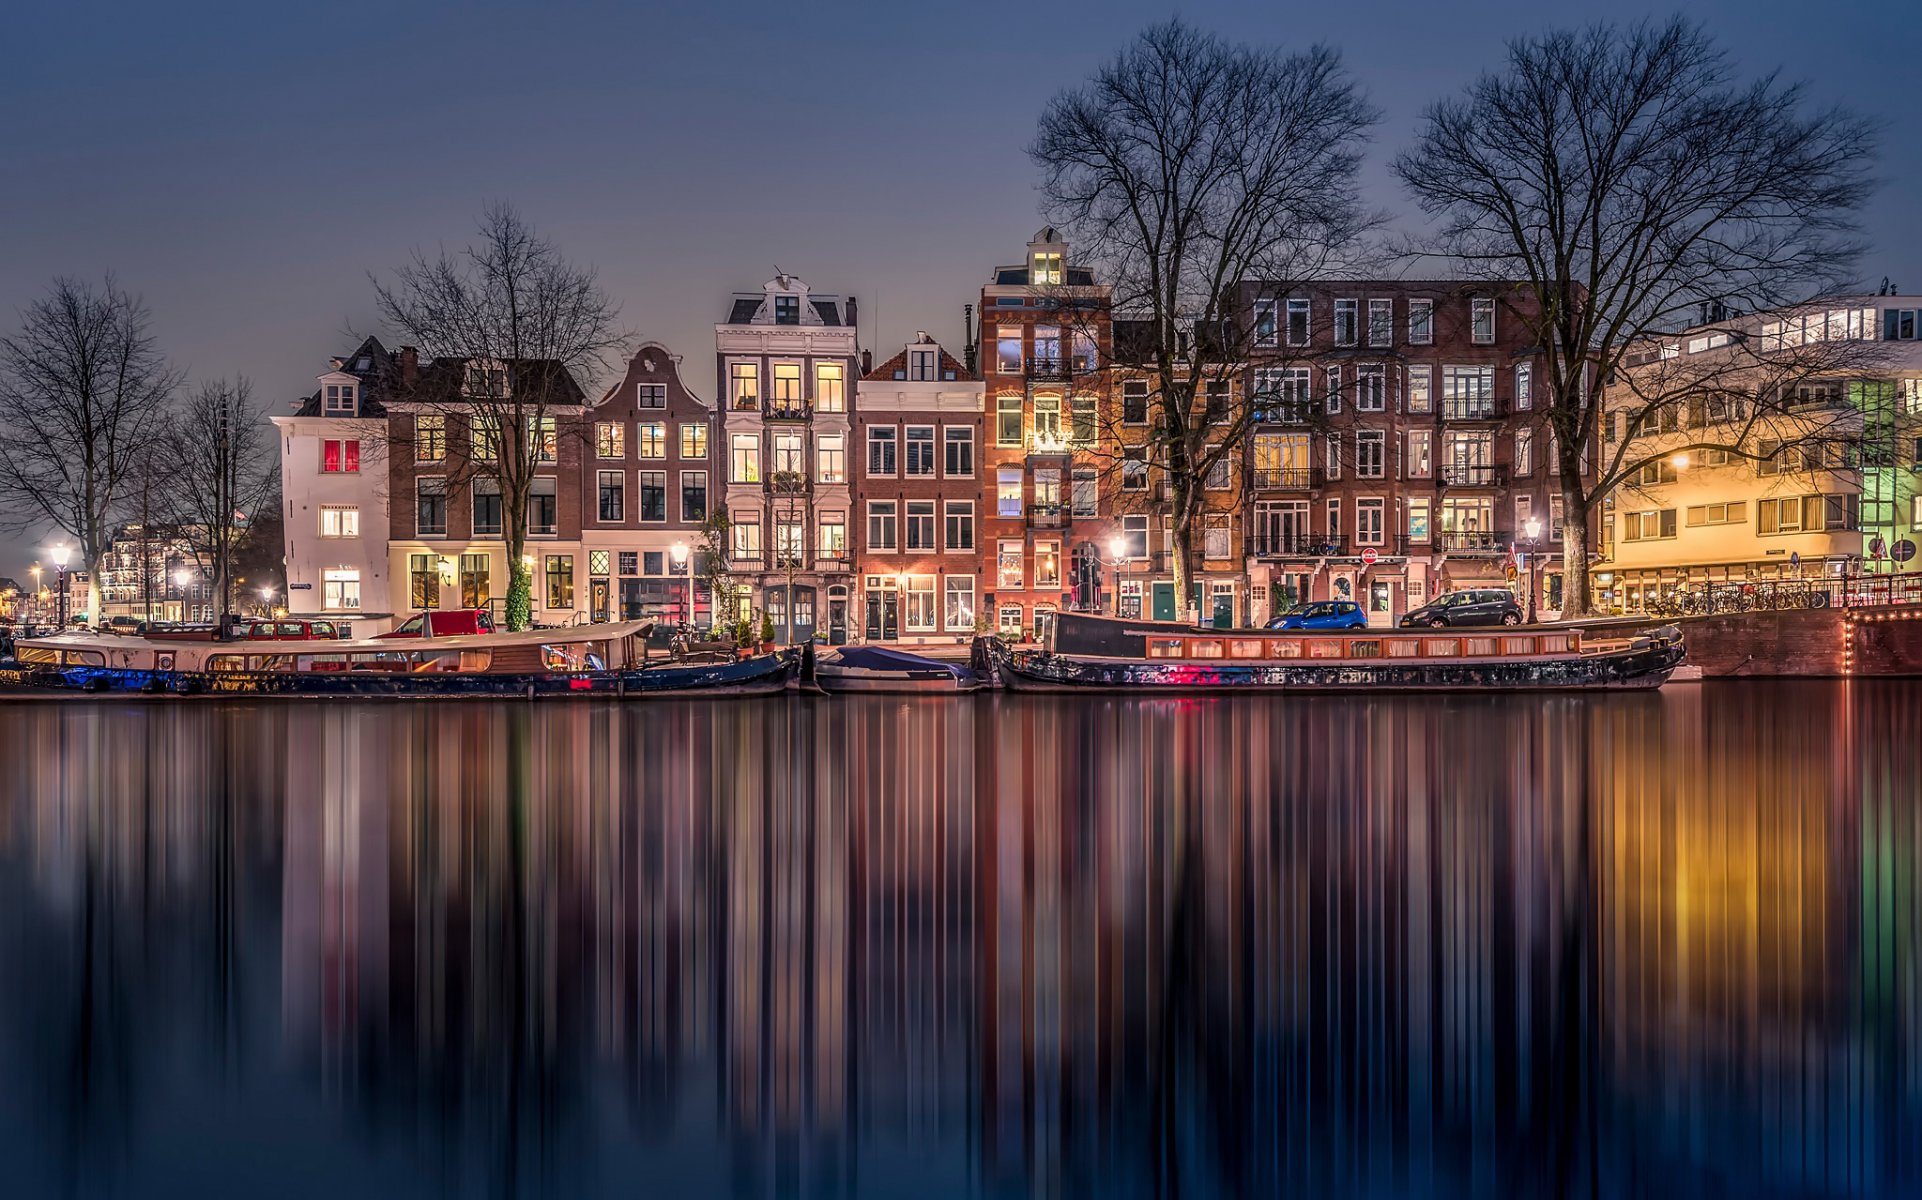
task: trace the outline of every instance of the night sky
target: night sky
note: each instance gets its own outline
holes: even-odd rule
[[[1238,40],[1338,46],[1384,116],[1365,172],[1373,202],[1405,214],[1414,209],[1385,171],[1425,104],[1499,62],[1504,38],[1538,30],[1576,8],[1529,3],[1222,3],[878,4],[354,3],[118,4],[25,0],[7,6],[0,104],[0,322],[8,327],[55,274],[116,275],[151,304],[164,350],[196,378],[242,372],[277,406],[302,394],[356,331],[376,330],[367,272],[388,270],[416,247],[462,244],[486,201],[508,199],[574,259],[596,265],[629,330],[686,354],[685,376],[698,395],[712,396],[711,335],[731,291],[756,288],[780,266],[820,289],[860,297],[863,343],[882,355],[921,328],[956,346],[963,316],[993,263],[1014,259],[1040,221],[1026,145],[1043,102],[1111,55],[1139,26],[1174,12]],[[1870,290],[1884,277],[1922,292],[1922,241],[1915,228],[1922,159],[1912,63],[1922,43],[1922,5],[1720,0],[1686,5],[1748,69],[1809,79],[1812,97],[1886,117],[1879,188],[1864,215],[1872,250],[1859,271]],[[0,540],[0,574],[19,576],[44,540]],[[1607,5],[1611,16],[1667,15],[1671,6]]]

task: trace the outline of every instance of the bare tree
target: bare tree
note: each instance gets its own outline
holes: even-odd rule
[[[1151,386],[1146,454],[1164,473],[1175,542],[1174,575],[1178,596],[1187,597],[1197,573],[1197,527],[1204,512],[1203,481],[1219,462],[1239,460],[1261,406],[1238,394],[1224,420],[1204,403],[1210,385],[1231,387],[1247,361],[1254,316],[1241,297],[1249,281],[1277,291],[1342,273],[1373,220],[1359,202],[1356,180],[1361,145],[1376,117],[1331,49],[1319,46],[1299,53],[1237,45],[1174,21],[1150,27],[1083,86],[1053,98],[1029,152],[1043,172],[1044,210],[1082,245],[1112,284],[1116,317],[1142,320],[1151,332],[1138,354]]]
[[[374,280],[382,317],[437,362],[449,359],[460,374],[451,380],[445,371],[422,372],[420,384],[402,392],[389,410],[425,412],[464,423],[467,441],[445,447],[450,487],[484,478],[498,480],[510,581],[505,618],[510,629],[531,625],[532,573],[523,560],[528,529],[527,504],[538,470],[554,459],[557,438],[572,435],[584,402],[584,389],[624,348],[625,338],[616,329],[617,308],[601,290],[591,269],[572,265],[509,205],[495,205],[484,212],[473,245],[431,259],[420,253],[388,283]]]
[[[0,526],[16,533],[51,525],[77,541],[85,569],[97,582],[134,464],[152,451],[152,438],[180,377],[162,357],[149,330],[150,315],[144,303],[108,278],[99,287],[66,277],[55,280],[46,296],[27,306],[18,332],[0,341]]]
[[[1864,197],[1873,140],[1870,125],[1841,109],[1811,110],[1801,87],[1770,74],[1746,84],[1701,27],[1679,20],[1551,33],[1510,43],[1506,69],[1482,75],[1462,95],[1430,106],[1414,146],[1395,160],[1394,169],[1423,210],[1440,220],[1430,249],[1450,257],[1472,277],[1513,282],[1511,315],[1527,324],[1545,358],[1544,380],[1562,487],[1566,612],[1587,614],[1592,509],[1611,491],[1670,448],[1628,437],[1604,445],[1602,415],[1631,355],[1690,322],[1707,306],[1768,310],[1839,284],[1858,250],[1852,216]],[[1655,410],[1674,401],[1676,389],[1667,385],[1640,403]],[[1741,452],[1739,440],[1717,436],[1698,440]]]
[[[168,473],[169,506],[179,535],[213,583],[217,616],[224,618],[233,611],[232,583],[237,555],[251,522],[276,501],[279,485],[279,455],[274,440],[263,435],[265,411],[254,404],[247,379],[206,381],[190,394],[168,422],[160,441],[159,456]]]

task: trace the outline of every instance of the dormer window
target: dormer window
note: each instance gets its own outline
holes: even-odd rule
[[[504,368],[497,365],[469,363],[466,368],[465,389],[469,396],[491,399],[505,399],[508,394],[507,376]]]
[[[325,388],[323,415],[348,416],[354,415],[357,410],[356,398],[357,388],[355,384],[328,384]]]
[[[775,324],[780,325],[800,325],[800,311],[799,296],[775,296]]]
[[[934,349],[914,349],[909,351],[909,379],[919,381],[931,381],[937,378],[936,372],[938,355]]]
[[[1031,282],[1035,285],[1059,285],[1063,283],[1063,255],[1057,251],[1038,251],[1032,255]]]

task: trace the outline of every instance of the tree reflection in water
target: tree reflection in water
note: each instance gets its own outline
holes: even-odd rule
[[[120,1191],[865,1194],[1878,1195],[1922,1187],[1922,1015],[1914,736],[1922,726],[1922,687],[1860,683],[1687,688],[1641,697],[1145,702],[1101,699],[532,705],[8,705],[0,732],[0,1138],[22,1194]]]

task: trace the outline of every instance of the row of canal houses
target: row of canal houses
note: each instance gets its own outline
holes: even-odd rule
[[[683,355],[655,341],[641,344],[611,388],[563,403],[527,508],[537,622],[713,619],[700,550],[710,513],[726,511],[730,606],[765,613],[782,640],[960,642],[985,629],[1024,630],[1046,610],[1099,609],[1156,618],[1252,623],[1299,599],[1354,598],[1381,624],[1449,588],[1503,582],[1516,532],[1533,516],[1559,537],[1559,482],[1531,382],[1534,364],[1518,319],[1486,288],[1457,282],[1359,281],[1288,291],[1246,285],[1247,362],[1202,390],[1227,432],[1251,399],[1260,405],[1244,446],[1204,480],[1200,576],[1190,597],[1175,595],[1169,485],[1148,450],[1153,377],[1141,366],[1142,325],[1112,312],[1110,290],[1052,228],[1039,230],[1020,262],[994,267],[954,351],[923,332],[880,359],[858,344],[858,303],[785,273],[731,299],[715,330],[712,402],[689,380]],[[274,421],[281,436],[290,611],[346,618],[370,633],[421,609],[499,606],[507,589],[501,496],[441,407],[406,404],[423,388],[457,394],[495,365],[420,357],[369,338],[320,376],[314,393]]]

